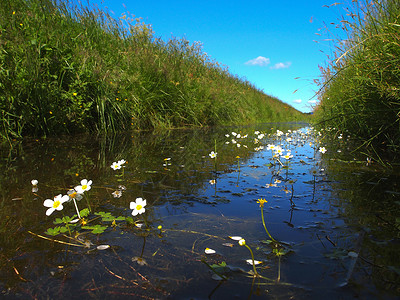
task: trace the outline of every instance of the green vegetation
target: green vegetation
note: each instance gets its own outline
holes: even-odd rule
[[[75,5],[73,1],[37,0],[2,0],[0,6],[0,134],[3,139],[32,135],[45,135],[81,132],[114,132],[133,129],[170,128],[176,127],[291,120],[304,117],[301,113],[277,99],[266,95],[248,82],[229,73],[228,69],[204,54],[200,43],[191,44],[186,40],[173,38],[167,41],[155,37],[150,25],[144,24],[140,19],[124,14],[118,20],[96,7]]]
[[[400,44],[400,7],[398,0],[386,0],[382,1],[353,1],[347,15],[347,19],[341,20],[342,28],[348,39],[337,39],[335,53],[331,62],[323,71],[323,79],[320,97],[320,103],[316,109],[317,122],[321,122],[328,127],[335,128],[342,132],[349,132],[352,137],[360,140],[369,155],[379,160],[384,157],[392,162],[399,160],[400,140]]]

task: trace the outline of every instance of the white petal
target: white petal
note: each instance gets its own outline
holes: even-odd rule
[[[54,197],[54,201],[60,201],[61,203],[62,195],[60,194]]]
[[[230,237],[233,241],[234,240],[238,241],[242,239],[242,237],[238,236],[229,236],[229,239]]]
[[[138,210],[134,209],[132,212],[132,215],[135,216],[139,213]]]
[[[206,248],[205,251],[206,254],[214,254],[217,252],[215,250],[208,248]]]
[[[55,209],[59,211],[63,209],[63,205],[61,204],[56,208]]]
[[[251,265],[253,264],[253,260],[251,259],[247,259],[246,262]],[[254,260],[254,265],[257,265],[262,263],[262,261]]]
[[[141,205],[142,207],[146,206],[146,200],[142,198],[137,198],[136,201],[136,205]]]
[[[45,207],[52,207],[54,202],[54,201],[50,199],[46,199],[43,204]]]
[[[101,250],[105,250],[111,247],[108,245],[100,245],[96,247],[98,248],[96,249]]]
[[[67,195],[63,195],[60,200],[61,203],[63,203],[69,200],[69,196]]]
[[[46,215],[48,216],[52,214],[55,210],[53,207],[51,207],[46,211]]]
[[[75,189],[77,193],[82,194],[84,193],[84,189],[83,191],[82,186],[77,186],[73,189]]]

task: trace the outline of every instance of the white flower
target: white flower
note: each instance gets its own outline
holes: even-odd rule
[[[294,156],[290,154],[292,153],[288,152],[286,155],[282,155],[282,157],[288,160]]]
[[[81,201],[82,197],[81,193],[79,193],[74,189],[70,189],[67,193],[67,194],[69,198],[69,200],[75,199],[79,201],[80,199]]]
[[[238,242],[240,246],[242,246],[246,245],[245,239],[240,239]]]
[[[38,180],[34,179],[32,181],[31,179],[31,183],[33,186],[37,186],[38,184]]]
[[[69,196],[67,195],[63,195],[63,196],[60,194],[54,197],[54,200],[48,199],[45,200],[43,204],[46,207],[48,207],[46,214],[48,216],[52,214],[55,210],[58,210],[59,211],[63,209],[63,203],[69,200]]]
[[[242,237],[238,236],[229,236],[230,239],[238,241],[242,239]]]
[[[123,159],[121,161],[120,159],[117,163],[121,166],[127,162]]]
[[[135,202],[131,202],[130,205],[130,209],[133,209],[132,214],[134,216],[141,214],[145,212],[146,200],[141,198],[136,198]]]
[[[246,262],[251,265],[253,264],[253,260],[251,259],[247,259]],[[257,265],[262,263],[262,261],[254,260],[254,265]]]
[[[283,153],[283,149],[282,148],[278,146],[277,148],[276,146],[275,153],[275,154],[282,155]]]
[[[212,179],[213,180],[209,180],[209,182],[212,186],[213,185],[216,183],[216,180]]]
[[[328,150],[324,147],[320,147],[319,149],[319,153],[320,152],[323,154]]]
[[[259,136],[258,134],[258,139],[260,139],[260,140],[264,138],[265,135],[264,134],[260,134]]]
[[[113,162],[111,166],[111,167],[113,170],[117,170],[121,168],[121,165],[117,162]]]
[[[122,195],[122,191],[121,190],[117,190],[112,193],[112,194],[114,198],[120,198]]]
[[[145,259],[141,257],[133,257],[132,260],[133,262],[137,262],[139,265],[144,266],[142,265],[147,265],[147,263]]]
[[[206,248],[205,251],[206,254],[214,254],[217,252],[215,250],[208,248]]]
[[[76,193],[82,194],[86,191],[89,191],[91,188],[92,180],[90,180],[84,179],[80,181],[81,185],[75,187],[75,190],[78,192]]]
[[[216,158],[217,154],[216,152],[212,151],[211,151],[210,155],[209,153],[210,158]]]
[[[268,144],[267,146],[267,150],[275,150],[276,146],[272,144]]]

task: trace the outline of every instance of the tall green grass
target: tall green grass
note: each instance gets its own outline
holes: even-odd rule
[[[347,11],[347,16],[341,20],[342,28],[347,37],[337,40],[334,55],[330,62],[323,70],[323,78],[319,104],[316,109],[317,120],[328,126],[349,132],[353,137],[358,138],[369,153],[377,158],[388,155],[390,160],[399,160],[400,140],[400,18],[400,4],[398,0],[386,0],[382,1],[352,1]]]
[[[24,135],[44,135],[81,132],[114,132],[124,130],[214,125],[219,124],[290,120],[303,117],[300,113],[279,100],[264,94],[248,82],[231,74],[226,67],[213,60],[204,53],[200,43],[190,43],[186,40],[174,38],[164,41],[154,35],[151,26],[127,14],[115,19],[106,12],[90,5],[76,5],[74,1],[36,0],[1,0],[0,7],[0,134],[4,138],[20,137]]]

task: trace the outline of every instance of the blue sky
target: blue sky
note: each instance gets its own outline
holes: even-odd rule
[[[114,0],[95,0],[90,3],[98,3],[100,7],[106,7],[116,19],[128,11],[136,17],[142,17],[145,24],[151,24],[156,36],[167,40],[172,37],[185,38],[191,42],[200,41],[203,45],[204,52],[217,61],[229,67],[231,73],[246,79],[269,95],[276,97],[303,112],[309,112],[317,97],[312,98],[319,87],[312,82],[320,76],[319,65],[324,66],[332,49],[331,42],[323,40],[329,38],[324,29],[324,24],[337,23],[343,12],[343,5],[332,5],[335,1],[317,0],[294,1],[290,0],[239,1],[235,0],[211,1],[206,0],[190,1],[167,0],[162,1]]]

